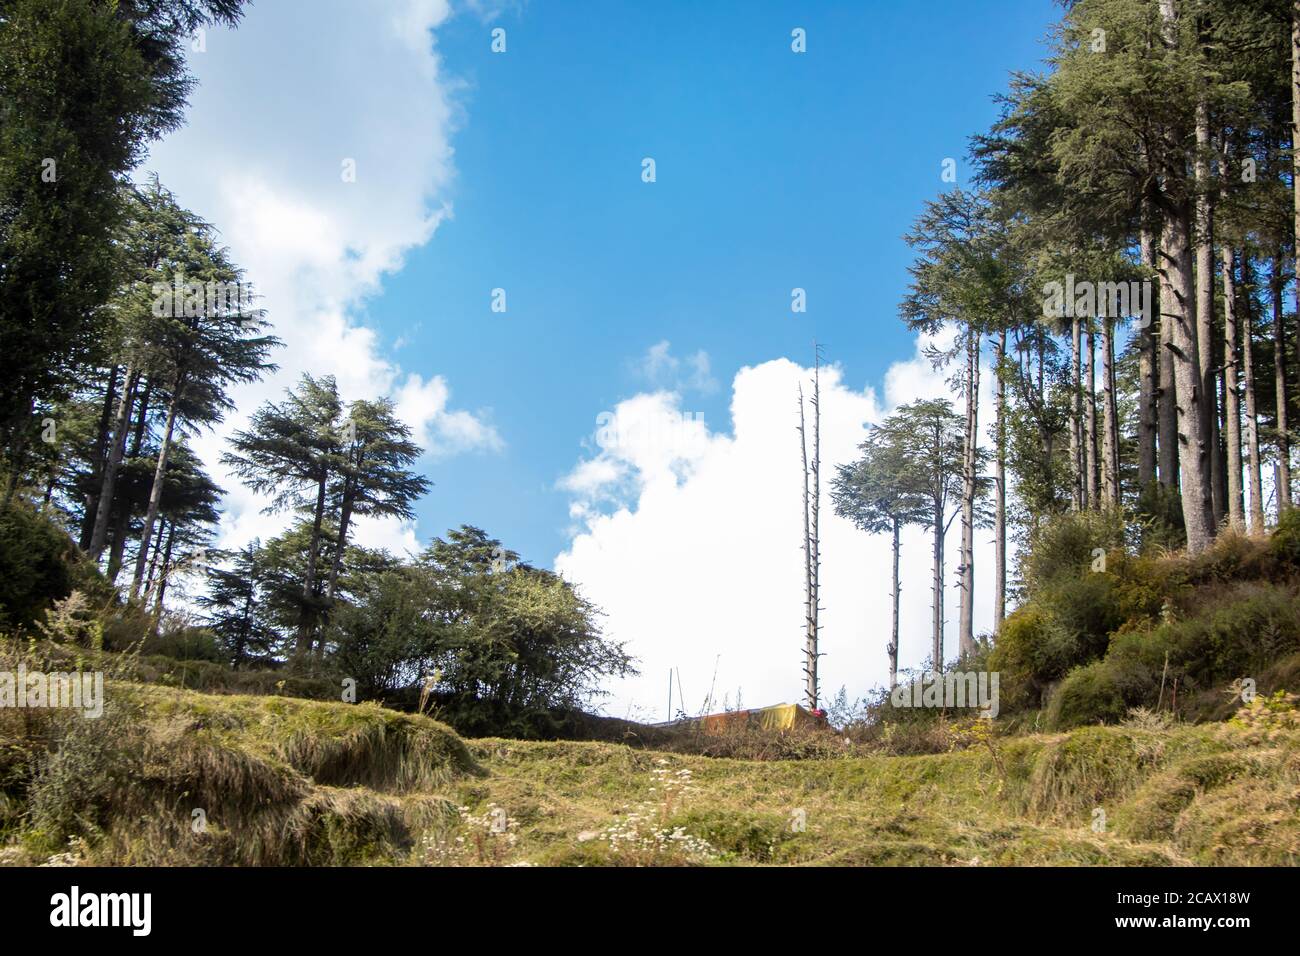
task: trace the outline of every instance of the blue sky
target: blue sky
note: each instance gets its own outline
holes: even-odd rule
[[[464,521],[482,524],[537,561],[548,562],[566,542],[566,501],[553,490],[600,411],[646,386],[633,365],[648,348],[666,338],[677,355],[706,350],[715,377],[724,382],[740,367],[780,356],[806,360],[816,336],[854,384],[880,381],[889,363],[912,352],[912,338],[895,316],[911,256],[901,237],[925,199],[936,194],[943,157],[956,157],[962,183],[967,136],[988,126],[1008,70],[1034,66],[1053,5],[1040,0],[992,3],[944,2],[922,5],[903,3],[601,4],[593,17],[576,5],[534,3],[492,21],[506,30],[507,53],[492,54],[483,24],[473,16],[454,18],[438,37],[448,71],[466,79],[464,126],[455,134],[454,215],[369,305],[369,319],[393,341],[406,338],[400,361],[430,358],[456,373],[457,396],[467,407],[489,407],[508,448],[499,459],[465,457],[446,462],[420,515],[431,530]],[[725,426],[728,391],[689,395],[688,407]],[[507,315],[489,312],[490,289],[507,289]],[[808,30],[808,53],[790,52],[792,27]],[[808,290],[808,313],[790,313],[793,287]],[[641,182],[641,159],[656,159],[657,182]]]
[[[226,434],[303,371],[336,374],[349,398],[390,393],[429,451],[419,466],[435,483],[413,523],[361,522],[362,543],[411,550],[463,522],[481,526],[534,563],[556,568],[606,611],[606,631],[642,660],[643,678],[615,687],[609,712],[636,715],[657,704],[666,667],[680,667],[689,703],[699,700],[718,671],[718,690],[757,704],[796,698],[801,601],[796,388],[808,385],[813,338],[825,343],[825,472],[850,457],[869,423],[900,402],[948,392],[896,315],[911,255],[901,238],[926,199],[940,192],[942,160],[957,159],[957,185],[968,183],[967,138],[989,126],[1010,70],[1037,68],[1056,7],[1047,0],[907,3],[600,3],[283,0],[253,5],[238,31],[212,33],[190,62],[200,81],[185,127],[158,145],[145,165],[222,231],[285,341],[280,374],[239,394],[240,413],[197,444],[228,488],[222,542],[231,546],[284,525],[214,465]],[[825,529],[825,684],[859,693],[883,679],[888,545],[827,516]],[[904,666],[919,663],[928,642],[927,544],[919,531],[905,538]],[[623,441],[611,450],[596,439],[599,415],[622,423]],[[807,313],[791,312],[792,289],[806,289]],[[791,51],[792,29],[806,30],[807,53]],[[492,289],[505,289],[507,312],[491,311]],[[492,29],[505,29],[506,53],[492,53]],[[655,160],[656,182],[642,182],[644,158]],[[989,613],[977,580],[977,625]],[[355,159],[355,183],[338,172]]]

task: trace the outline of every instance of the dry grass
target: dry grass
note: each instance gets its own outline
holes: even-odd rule
[[[865,756],[836,752],[814,759],[750,760],[657,752],[608,743],[464,741],[436,721],[370,706],[217,695],[114,682],[104,720],[41,727],[28,738],[15,713],[0,716],[1,861],[23,863],[310,865],[836,865],[1127,865],[1300,863],[1300,731],[1280,724],[1091,727],[1063,734],[990,739],[985,745],[928,756]]]

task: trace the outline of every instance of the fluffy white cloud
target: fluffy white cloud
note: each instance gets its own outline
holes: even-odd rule
[[[678,393],[644,393],[621,403],[613,413],[614,442],[596,438],[597,451],[578,463],[560,485],[573,496],[571,513],[579,525],[568,550],[556,558],[556,569],[606,612],[605,630],[640,660],[641,675],[619,684],[606,708],[610,714],[663,719],[669,669],[679,668],[688,712],[698,712],[713,686],[715,705],[741,691],[748,706],[802,699],[803,596],[801,471],[797,430],[799,384],[808,396],[813,370],[779,359],[739,370],[732,384],[730,435],[691,419],[695,434],[685,442]],[[844,684],[854,696],[886,681],[890,612],[891,553],[887,536],[869,537],[834,515],[828,491],[835,464],[852,461],[868,427],[899,404],[922,397],[953,396],[944,372],[935,372],[919,340],[916,356],[889,369],[882,402],[873,389],[853,390],[835,366],[822,368],[822,589],[821,682],[828,697]],[[931,540],[921,528],[903,533],[900,665],[916,666],[929,654]],[[991,620],[991,590],[976,581],[976,625],[987,628]],[[951,585],[946,597],[946,649],[955,649],[957,588]],[[977,575],[991,567],[991,540],[980,533],[976,549]],[[948,584],[955,583],[957,531],[948,539]],[[982,421],[990,414],[986,390],[982,390]]]
[[[683,359],[671,353],[671,343],[667,340],[662,340],[649,348],[636,364],[635,370],[639,377],[654,387],[677,391],[692,391],[708,394],[717,390],[718,384],[710,373],[710,359],[707,351],[699,350]]]
[[[190,107],[188,125],[157,146],[147,164],[183,203],[220,227],[236,261],[245,267],[285,347],[274,356],[280,373],[235,393],[241,414],[198,442],[199,450],[227,491],[224,545],[275,533],[286,520],[260,515],[260,502],[216,465],[226,437],[264,399],[276,396],[305,372],[335,375],[346,398],[392,395],[404,419],[434,456],[501,448],[501,439],[484,415],[451,407],[449,384],[443,377],[406,371],[381,349],[375,331],[363,323],[364,304],[411,249],[428,241],[440,221],[451,213],[446,194],[454,174],[450,138],[456,125],[456,81],[443,73],[433,33],[451,15],[447,0],[404,0],[386,5],[383,12],[345,0],[251,5],[238,31],[209,33],[205,51],[191,54],[191,66],[201,82]],[[361,520],[357,540],[402,549],[415,540],[410,526]]]

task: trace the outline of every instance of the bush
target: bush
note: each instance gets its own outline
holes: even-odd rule
[[[1054,583],[1064,580],[1074,580],[1091,571],[1097,548],[1105,551],[1122,550],[1125,542],[1125,528],[1122,513],[1082,511],[1055,516],[1030,532],[1027,550],[1021,562],[1021,573],[1027,592],[1031,598]]]
[[[1186,544],[1186,533],[1180,494],[1153,480],[1140,492],[1134,516],[1138,530],[1139,544],[1144,551],[1153,549],[1172,550],[1184,548]]]
[[[143,643],[142,653],[167,657],[176,660],[200,660],[218,663],[225,663],[226,657],[216,635],[210,629],[186,625],[168,627],[158,634],[147,637]]]
[[[112,599],[112,587],[82,554],[63,529],[16,495],[7,508],[0,513],[0,630],[12,632],[31,629],[54,602],[68,597],[75,590],[83,591],[91,603],[102,606]]]
[[[1300,599],[1294,587],[1247,580],[1220,591],[1212,607],[1193,618],[1182,620],[1171,619],[1148,631],[1130,631],[1114,636],[1106,659],[1071,672],[1051,698],[1046,719],[1051,729],[1066,729],[1084,724],[1119,721],[1129,707],[1185,706],[1196,694],[1214,691],[1244,677],[1260,677],[1279,661],[1300,651]],[[1194,705],[1192,713],[1195,717],[1200,709]]]
[[[1277,526],[1270,538],[1269,549],[1272,556],[1281,563],[1295,569],[1300,569],[1300,508],[1291,508],[1282,513]]]
[[[1118,723],[1127,713],[1130,707],[1120,689],[1120,681],[1116,678],[1114,665],[1107,661],[1099,661],[1074,670],[1052,695],[1045,716],[1048,729],[1061,730],[1101,722]]]

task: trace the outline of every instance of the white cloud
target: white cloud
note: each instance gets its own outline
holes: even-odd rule
[[[400,0],[380,15],[368,5],[339,0],[252,5],[238,31],[209,33],[206,52],[191,54],[191,66],[201,83],[192,100],[187,126],[157,145],[144,169],[155,170],[182,202],[219,227],[235,261],[245,267],[285,347],[275,355],[279,374],[235,392],[241,414],[195,444],[227,492],[223,545],[236,545],[255,534],[268,538],[287,520],[260,515],[260,502],[216,464],[226,436],[262,401],[277,396],[304,372],[335,375],[346,399],[392,395],[402,415],[433,457],[502,447],[501,438],[483,415],[451,407],[449,382],[433,370],[404,370],[381,347],[378,335],[360,319],[366,300],[380,291],[384,276],[400,268],[408,251],[425,243],[450,211],[448,192],[455,173],[450,139],[457,122],[457,81],[444,75],[433,32],[451,15],[446,0]],[[402,549],[414,540],[410,526],[359,520],[358,540]],[[343,181],[343,162],[355,162],[356,182]]]
[[[660,424],[581,460],[560,485],[572,495],[571,514],[579,524],[568,550],[557,557],[555,567],[606,612],[605,631],[640,660],[641,675],[615,686],[608,713],[662,719],[667,704],[666,675],[679,667],[688,712],[700,709],[716,673],[715,701],[740,689],[748,706],[802,699],[803,611],[801,469],[799,453],[797,387],[802,383],[807,397],[813,370],[781,358],[738,371],[732,384],[731,435],[700,427],[702,439],[685,455],[655,437],[671,430],[682,399],[673,393],[640,394],[618,405],[613,419]],[[896,405],[922,397],[953,396],[943,373],[932,369],[919,341],[916,356],[888,370],[883,404],[872,389],[854,390],[836,366],[822,368],[822,690],[829,697],[843,684],[855,696],[887,681],[886,644],[889,638],[891,555],[887,536],[867,536],[833,513],[828,491],[835,465],[854,459],[868,424],[877,422]],[[916,666],[928,655],[930,638],[930,539],[924,530],[911,528],[903,534],[900,665]],[[976,625],[987,629],[991,621],[991,536],[977,534]],[[945,649],[956,648],[956,530],[948,538]]]
[[[682,359],[672,354],[669,340],[662,340],[650,347],[635,365],[635,371],[640,378],[655,388],[678,392],[691,391],[707,394],[717,391],[718,383],[711,375],[709,354],[702,349]]]

